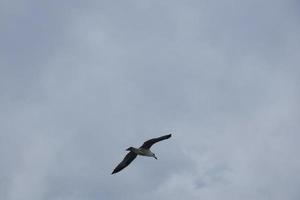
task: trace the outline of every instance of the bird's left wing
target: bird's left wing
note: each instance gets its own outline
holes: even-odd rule
[[[111,174],[112,174],[116,173],[120,171],[129,165],[137,156],[137,154],[131,151],[130,151],[121,162],[121,163],[118,164],[116,168],[115,168]]]

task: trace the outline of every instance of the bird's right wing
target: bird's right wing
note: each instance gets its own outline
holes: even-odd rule
[[[121,162],[121,164],[120,162],[114,170],[113,170],[112,174],[116,173],[120,171],[129,165],[137,156],[137,154],[131,151],[130,151]]]
[[[150,149],[152,145],[163,140],[170,138],[172,134],[167,134],[169,135],[160,136],[162,137],[155,138],[145,141],[141,147],[139,148]]]

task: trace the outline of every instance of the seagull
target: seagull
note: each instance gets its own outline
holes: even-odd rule
[[[117,166],[113,171],[111,174],[114,174],[120,171],[129,165],[137,156],[138,155],[150,157],[157,159],[157,158],[155,155],[150,149],[152,145],[163,140],[165,140],[171,137],[172,134],[168,134],[160,137],[151,139],[144,142],[142,146],[138,148],[130,147],[125,150],[130,152],[125,156],[125,157]]]

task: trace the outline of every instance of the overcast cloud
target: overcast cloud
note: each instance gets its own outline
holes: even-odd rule
[[[253,0],[237,1],[196,0],[176,1],[166,0],[78,1],[64,0],[60,1],[0,0],[0,200],[112,200],[117,199],[214,200],[218,199],[229,200],[300,200],[300,168],[300,105],[300,9],[299,0]],[[172,138],[154,146],[152,150],[156,153],[158,160],[140,157],[119,174],[109,175],[113,169],[123,158],[127,146],[139,146],[146,139],[163,135],[168,133],[174,133]]]

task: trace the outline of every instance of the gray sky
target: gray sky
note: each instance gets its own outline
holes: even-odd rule
[[[300,146],[300,89],[300,29],[299,0],[239,0],[217,1],[213,0],[161,1],[134,0],[118,1],[60,1],[0,0],[0,200],[65,200],[136,199],[197,200],[201,199],[248,200],[296,200],[300,199],[300,162],[299,158]],[[127,146],[139,146],[144,140],[172,132],[174,137],[152,147],[159,160],[139,157],[125,170],[113,176],[109,174],[126,153]]]

